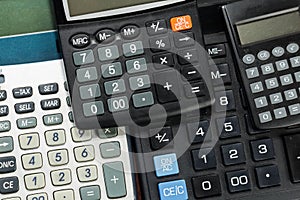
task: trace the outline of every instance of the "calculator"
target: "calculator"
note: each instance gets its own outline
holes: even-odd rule
[[[84,129],[100,127],[109,127],[119,125],[132,125],[136,124],[144,126],[153,121],[162,121],[162,112],[166,112],[168,117],[185,114],[210,105],[214,99],[208,89],[211,85],[206,79],[208,72],[207,52],[201,47],[202,42],[196,0],[169,0],[157,1],[153,0],[135,1],[120,1],[116,3],[101,2],[95,0],[84,3],[79,0],[64,0],[62,1],[54,1],[62,52],[73,106],[75,122],[79,128]],[[160,105],[162,109],[150,109],[156,105]]]

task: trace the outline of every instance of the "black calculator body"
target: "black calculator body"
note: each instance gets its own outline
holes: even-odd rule
[[[112,127],[118,125],[132,125],[136,123],[144,125],[150,122],[149,109],[156,104],[162,105],[168,114],[168,116],[172,116],[195,110],[210,105],[212,100],[207,89],[211,83],[205,83],[207,64],[208,66],[206,51],[201,49],[202,42],[196,1],[150,1],[159,5],[169,4],[164,6],[156,7],[152,9],[134,12],[130,10],[126,13],[115,16],[93,17],[86,15],[70,16],[66,9],[72,10],[71,1],[57,1],[55,3],[60,40],[74,111],[74,116],[77,126],[83,129],[87,129],[99,127]],[[162,114],[159,109],[150,120],[159,121]],[[118,11],[112,11],[113,15]],[[185,102],[183,106],[180,102]]]

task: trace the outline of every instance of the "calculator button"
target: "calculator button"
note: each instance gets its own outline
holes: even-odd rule
[[[74,52],[73,55],[73,60],[75,65],[78,66],[94,63],[95,61],[94,55],[93,51],[89,49],[89,50],[82,51],[78,52]]]
[[[223,63],[225,64],[218,64],[217,66],[217,70],[211,70],[211,78],[213,82],[213,85],[219,85],[230,84],[231,82],[231,77],[229,67],[227,63]]]
[[[131,77],[129,78],[129,82],[131,90],[135,91],[138,90],[143,89],[150,88],[151,84],[150,81],[150,77],[147,75],[143,75],[141,76]]]
[[[186,15],[184,16],[180,16],[171,18],[170,22],[172,30],[173,31],[175,32],[187,30],[191,29],[193,25],[192,24],[192,19],[190,15]]]
[[[51,99],[43,100],[41,102],[41,106],[43,110],[48,110],[59,109],[61,105],[61,102],[59,98],[55,98]]]
[[[266,75],[274,73],[275,71],[272,63],[268,63],[270,64],[261,65],[261,68],[263,75]]]
[[[90,84],[92,85],[81,86],[79,87],[79,91],[81,99],[85,100],[88,99],[93,99],[101,96],[100,86],[97,84]]]
[[[300,67],[300,56],[295,57],[291,58],[290,57],[291,66],[294,67]]]
[[[273,56],[278,57],[279,57],[283,56],[285,52],[284,48],[280,47],[275,47],[272,51]]]
[[[61,191],[57,191],[53,193],[54,197],[54,200],[75,200],[74,191],[72,190],[59,190]]]
[[[10,130],[11,129],[11,125],[10,121],[0,121],[0,134],[2,132],[6,132]]]
[[[120,56],[118,48],[116,45],[114,45],[112,46],[102,47],[98,49],[98,54],[100,61],[114,60],[115,59],[119,58]]]
[[[290,90],[284,91],[285,98],[287,101],[295,99],[299,98],[298,97],[296,90],[297,89],[292,89]]]
[[[94,165],[89,165],[91,166],[86,166],[77,168],[77,176],[79,181],[82,182],[88,182],[93,181],[98,179],[98,170],[96,166]]]
[[[43,119],[44,125],[49,126],[57,125],[62,124],[63,120],[63,118],[62,114],[50,114],[52,115],[47,115],[43,116]]]
[[[118,128],[114,127],[115,128],[110,128],[100,129],[99,128],[97,132],[99,137],[102,139],[112,138],[118,136]]]
[[[148,34],[152,36],[153,35],[157,35],[167,33],[168,29],[167,30],[167,25],[165,20],[161,19],[162,20],[158,20],[147,22],[146,25]]]
[[[0,137],[0,153],[5,153],[13,151],[14,147],[14,145],[13,138],[9,136],[5,137]]]
[[[194,45],[195,44],[194,35],[192,32],[186,32],[182,34],[174,34],[174,42],[176,47],[178,48],[189,47]]]
[[[224,139],[228,138],[237,137],[241,135],[240,125],[237,116],[233,116],[231,117],[226,117],[225,121],[221,118],[216,120],[218,125],[221,125],[219,124],[223,123],[223,127],[222,130],[219,130],[219,133],[221,133],[220,138]]]
[[[101,71],[102,75],[104,78],[108,78],[120,76],[123,74],[122,67],[120,62],[116,62],[114,63],[113,63],[101,65]]]
[[[126,191],[126,186],[124,172],[123,163],[121,162],[111,162],[113,163],[109,163],[103,164],[104,182],[105,180],[106,186],[107,196],[110,198],[120,198],[126,196],[127,192]]]
[[[14,108],[15,106],[15,109],[16,113],[21,114],[33,112],[35,110],[35,106],[34,102],[27,102],[23,103],[19,103],[15,104]]]
[[[198,198],[203,198],[208,197],[217,196],[221,195],[222,191],[220,181],[219,175],[207,175],[203,176],[192,178],[192,182],[194,190],[195,197]]]
[[[285,136],[284,138],[285,146],[287,154],[289,165],[288,164],[290,172],[291,180],[293,183],[297,183],[300,182],[300,170],[299,172],[300,164],[300,153],[299,155],[300,149],[299,143],[300,141],[300,135],[298,134],[296,134],[294,135]]]
[[[289,64],[288,64],[287,60],[280,60],[282,61],[277,61],[275,64],[278,71],[288,70],[287,69],[289,68]]]
[[[121,96],[123,97],[118,97],[109,99],[107,100],[109,111],[113,113],[113,112],[124,111],[122,110],[127,110],[129,109],[129,105],[128,98],[125,96]]]
[[[133,103],[136,108],[139,108],[149,106],[154,104],[154,98],[152,92],[143,92],[145,93],[141,93],[132,95]]]
[[[87,47],[90,43],[90,39],[89,35],[82,33],[78,34],[77,34],[71,37],[70,40],[71,45],[75,48],[83,48]]]
[[[63,150],[58,150],[50,151],[48,152],[48,156],[49,164],[52,166],[59,166],[67,164],[69,162],[69,158],[68,151],[65,149],[61,149]]]
[[[246,162],[246,159],[244,149],[244,145],[241,143],[237,143],[233,144],[230,144],[221,146],[221,147],[223,158],[224,165],[228,166],[231,165],[241,164]]]
[[[166,53],[168,54],[164,54],[154,55],[153,58],[153,62],[155,67],[159,69],[166,68],[167,68],[168,65],[170,67],[174,66],[174,62],[173,55],[170,53]]]
[[[292,43],[287,46],[287,51],[290,53],[297,53],[299,50],[299,45],[295,43]]]
[[[203,121],[192,123],[188,123],[187,126],[188,131],[189,135],[190,142],[195,144],[198,143],[203,143],[205,139],[205,141],[210,141],[211,139],[211,134],[212,133],[208,132],[209,127],[209,123],[207,120]]]
[[[274,109],[274,113],[275,119],[281,119],[287,117],[287,113],[285,108],[284,107],[280,107],[282,108]]]
[[[265,82],[267,89],[273,89],[279,87],[279,85],[277,79],[278,78],[273,78],[265,80]],[[256,85],[255,87],[257,87]]]
[[[265,123],[269,122],[273,120],[270,112],[268,111],[266,112],[260,113],[259,115],[259,119],[261,123]]]
[[[252,54],[248,54],[244,56],[242,60],[243,60],[244,64],[248,65],[253,64],[255,60],[255,56]]]
[[[81,68],[76,71],[76,77],[78,81],[78,82],[82,83],[90,81],[94,81],[98,79],[98,75],[97,70],[95,67],[89,67],[87,68]]]
[[[0,178],[0,194],[8,194],[15,193],[19,191],[19,182],[18,177],[14,177],[16,176],[12,177]],[[6,185],[9,185],[9,187],[6,187]]]
[[[4,90],[0,90],[0,101],[3,101],[7,99],[7,92]]]
[[[269,165],[271,166],[267,166],[259,167],[255,168],[256,175],[258,182],[259,189],[260,188],[266,188],[280,185],[280,177],[278,167],[275,165]]]
[[[283,99],[281,93],[274,93],[276,94],[272,94],[268,97],[270,97],[271,104],[274,104],[272,105],[276,104],[284,102],[283,101]]]
[[[220,112],[227,111],[235,110],[236,109],[236,105],[234,97],[233,92],[232,90],[228,90],[224,92],[216,92],[215,96],[216,100],[215,108],[216,112]]]
[[[5,116],[7,116],[9,114],[9,110],[8,106],[4,105],[2,106],[0,106],[0,117]]]
[[[168,145],[170,146],[171,141],[172,143],[173,137],[172,129],[169,125],[168,127],[164,127],[161,129],[150,129],[150,139],[151,147],[153,150],[157,150],[162,148]]]
[[[27,190],[36,190],[44,188],[46,184],[45,183],[45,175],[42,173],[39,173],[35,174],[25,175],[24,178],[25,186]]]
[[[99,43],[104,44],[106,44],[114,41],[115,39],[116,33],[113,31],[109,29],[105,29],[98,31],[96,34],[96,39],[97,39]]]
[[[205,96],[206,94],[205,87],[206,89],[204,82],[193,82],[195,83],[186,84],[184,85],[184,89],[186,97],[191,98],[199,97],[201,96]]]
[[[139,59],[127,60],[126,63],[126,68],[128,73],[131,74],[147,71],[147,66],[145,58],[137,58]]]
[[[296,115],[300,114],[300,104],[295,104],[288,106],[288,108],[291,116],[292,115]]]
[[[179,173],[179,169],[177,159],[177,157],[175,153],[171,153],[173,154],[168,154],[156,156],[153,157],[154,164],[155,168],[155,172],[157,177],[162,177],[167,176],[174,175]]]
[[[28,129],[33,128],[37,126],[37,119],[34,117],[31,117],[27,118],[17,119],[17,127],[20,129]]]
[[[101,199],[101,194],[100,187],[98,186],[84,186],[86,187],[81,187],[80,190],[80,196],[82,200],[96,200],[94,199],[98,200]]]
[[[216,168],[217,165],[215,153],[214,149],[208,148],[201,148],[201,150],[192,150],[192,155],[194,168],[196,171],[201,170],[213,169]]]
[[[126,43],[122,45],[123,49],[123,53],[125,57],[129,57],[143,54],[144,53],[144,49],[143,44],[141,41],[134,41],[136,42]]]
[[[74,127],[71,128],[71,133],[73,141],[76,142],[83,142],[88,141],[92,139],[92,132],[94,131],[88,130],[79,130],[78,128]]]
[[[28,134],[23,134],[19,136],[19,140],[20,148],[24,150],[35,149],[39,147],[40,145],[40,141],[39,134],[37,133],[26,133]]]
[[[97,102],[85,103],[83,105],[83,112],[85,117],[88,117],[100,115],[104,114],[104,106],[102,101],[95,101]]]
[[[196,70],[200,68],[200,66],[184,66],[181,71],[181,73],[184,78],[185,81],[185,79],[189,81],[196,80],[201,80],[202,78],[198,70]]]
[[[257,54],[257,58],[262,61],[268,60],[270,57],[270,53],[268,51],[264,50],[262,51],[261,51]]]
[[[258,93],[263,91],[264,89],[262,83],[263,82],[256,82],[251,84],[250,85],[250,86],[252,93]]]
[[[246,70],[246,72],[248,79],[250,79],[254,78],[259,77],[259,75],[258,68],[256,67],[252,67],[254,68],[250,68]]]
[[[0,157],[0,174],[8,173],[16,171],[16,158],[12,156],[8,156],[10,157]]]
[[[158,186],[159,193],[160,197],[160,200],[187,200],[188,198],[188,192],[185,180],[174,180],[176,181],[171,181],[159,183]],[[176,188],[181,192],[174,192],[174,189]]]
[[[10,198],[6,198],[2,200],[22,200],[18,197],[12,197]],[[33,199],[28,199],[31,200]],[[47,200],[46,198],[45,200]]]
[[[179,63],[183,65],[187,64],[194,63],[198,62],[198,58],[197,57],[198,53],[197,50],[193,49],[189,49],[187,50],[179,51],[178,53],[178,57]]]
[[[240,171],[236,171],[228,172],[226,173],[228,189],[230,193],[242,192],[243,191],[251,190],[251,186],[249,172],[245,170],[238,170]]]
[[[211,45],[206,47],[206,49],[208,53],[211,58],[226,57],[226,49],[225,44],[214,44],[216,45]]]
[[[22,88],[17,88],[13,89],[13,94],[14,98],[23,98],[30,97],[34,94],[33,93],[32,87],[20,87]]]
[[[41,168],[43,164],[42,156],[41,153],[34,153],[32,154],[27,154],[22,156],[22,160],[23,168],[26,170],[31,170]]]
[[[95,151],[93,146],[91,145],[87,146],[83,146],[74,148],[74,152],[75,158],[77,162],[85,162],[90,161],[95,159]]]
[[[53,185],[56,186],[68,185],[69,184],[72,182],[71,170],[69,169],[65,169],[61,170],[51,171],[50,176],[51,174],[51,180]]]
[[[253,141],[250,142],[252,151],[253,159],[256,161],[260,161],[264,160],[273,159],[275,156],[274,148],[272,139],[263,139],[259,140]]]
[[[100,152],[102,157],[105,158],[112,158],[119,157],[121,154],[121,150],[120,143],[118,142],[107,142],[109,143],[104,143],[100,144]]]
[[[121,35],[123,38],[124,39],[128,40],[136,38],[139,35],[140,31],[139,27],[138,27],[135,25],[130,25],[123,27],[120,31]]]
[[[289,85],[293,83],[292,75],[291,74],[287,74],[287,75],[280,76],[280,79],[282,86]]]
[[[66,137],[65,130],[61,129],[57,130],[53,130],[47,131],[45,132],[45,136],[46,142],[48,146],[57,146],[65,144],[66,140]]]
[[[294,74],[296,81],[296,82],[300,82],[300,72],[298,72],[294,73]]]
[[[48,83],[50,84],[46,84],[40,85],[38,86],[39,92],[41,95],[45,95],[56,94],[58,92],[58,88],[59,88],[57,83]]]
[[[68,119],[69,117],[70,122],[74,123],[73,114],[71,110],[68,114]]]
[[[256,108],[260,108],[268,106],[268,103],[266,97],[261,97],[254,99],[254,100],[256,107]]]
[[[153,52],[165,51],[170,49],[171,47],[171,45],[170,40],[168,36],[164,36],[166,37],[152,38],[149,40],[150,47]]]
[[[48,197],[46,193],[38,193],[40,194],[36,194],[28,195],[26,200],[40,200],[38,199],[44,200],[48,200]]]

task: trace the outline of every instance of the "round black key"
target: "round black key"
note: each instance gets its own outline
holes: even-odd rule
[[[139,34],[140,32],[139,27],[138,27],[134,25],[129,25],[124,27],[123,27],[120,32],[121,32],[121,34],[123,38],[123,39],[127,39],[128,40],[136,38]]]
[[[75,48],[83,48],[87,47],[90,43],[90,39],[89,35],[82,33],[81,34],[77,34],[71,37],[70,41],[71,45]]]
[[[116,33],[113,31],[109,29],[105,29],[98,31],[96,34],[96,38],[100,44],[101,43],[106,44],[114,41],[115,39]]]

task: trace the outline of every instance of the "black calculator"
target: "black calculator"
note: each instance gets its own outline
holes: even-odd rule
[[[199,109],[211,105],[213,98],[208,89],[212,84],[205,80],[209,76],[207,56],[206,51],[201,47],[203,43],[201,37],[200,26],[196,1],[171,0],[157,1],[153,0],[143,1],[122,1],[110,4],[91,0],[88,4],[78,0],[64,0],[62,1],[54,1],[63,56],[69,85],[76,124],[82,129],[87,129],[99,127],[109,127],[132,124],[147,125],[151,120],[160,121],[162,116],[162,109],[168,116],[182,115]],[[155,105],[163,106],[157,109],[150,109]]]

